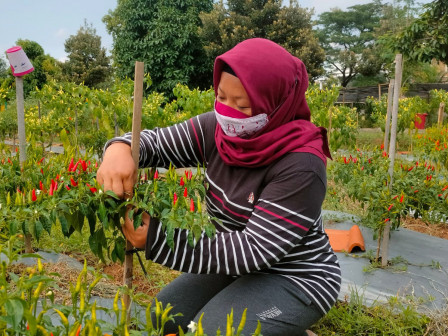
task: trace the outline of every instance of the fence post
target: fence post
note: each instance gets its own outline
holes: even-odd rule
[[[390,123],[392,106],[393,100],[393,95],[395,79],[391,79],[389,84],[388,93],[388,100],[386,120],[385,128],[384,147],[385,151],[389,150],[388,149],[389,143]]]
[[[442,127],[443,123],[444,115],[445,103],[443,102],[441,102],[439,107],[438,116],[438,126],[441,127]]]
[[[26,159],[26,136],[24,114],[24,102],[23,81],[23,77],[15,76],[16,88],[17,114],[18,133],[19,145],[19,159],[22,166]],[[33,251],[32,247],[31,234],[27,233],[24,233],[25,253],[32,253]]]
[[[389,150],[389,156],[390,160],[389,173],[390,178],[389,185],[389,190],[392,190],[396,145],[397,126],[398,120],[398,111],[399,105],[400,91],[402,79],[403,61],[402,54],[397,54],[395,60],[395,80],[393,100],[392,115],[391,137],[390,141]],[[383,236],[381,252],[382,250],[382,265],[383,267],[387,266],[388,260],[389,235],[391,225],[389,220],[386,225],[383,231]]]
[[[136,62],[135,65],[134,90],[134,97],[133,116],[132,129],[131,150],[133,159],[136,166],[138,168],[140,143],[141,123],[143,91],[144,62]],[[133,254],[127,252],[125,256],[123,280],[125,286],[126,286],[130,289],[132,288],[133,272]],[[128,293],[124,297],[124,301],[127,311],[128,320],[130,315],[130,297]],[[126,251],[131,251],[133,248],[132,244],[128,241],[126,241]]]

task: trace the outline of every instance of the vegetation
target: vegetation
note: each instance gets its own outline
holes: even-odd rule
[[[96,30],[85,22],[83,26],[78,30],[77,34],[69,37],[65,43],[65,50],[68,56],[68,60],[63,63],[63,72],[68,81],[78,84],[84,83],[87,87],[96,87],[101,83],[105,82],[111,75],[111,69],[109,57],[107,57],[105,48],[101,47],[101,38],[96,34]]]
[[[317,78],[322,73],[322,65],[324,58],[323,49],[319,46],[317,38],[312,30],[311,16],[312,12],[299,6],[297,1],[290,1],[288,6],[282,6],[282,1],[278,0],[248,1],[238,0],[230,0],[225,3],[221,1],[215,4],[213,10],[209,13],[201,13],[202,26],[199,31],[202,42],[207,55],[208,77],[210,83],[213,63],[215,58],[245,39],[254,37],[267,38],[281,45],[292,54],[304,61],[311,79]]]
[[[135,0],[125,1],[119,1],[115,10],[109,12],[103,19],[109,32],[113,36],[114,42],[113,56],[116,74],[120,78],[133,78],[135,60],[144,61],[146,70],[150,75],[153,81],[152,89],[169,96],[175,86],[179,83],[193,87],[208,88],[211,78],[205,80],[204,74],[209,72],[205,61],[205,54],[199,39],[197,29],[200,24],[199,15],[200,11],[209,12],[212,7],[212,0],[162,1]]]

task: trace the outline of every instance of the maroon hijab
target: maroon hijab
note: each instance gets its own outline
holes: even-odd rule
[[[326,157],[331,158],[328,145],[326,129],[322,127],[317,127],[310,122],[310,111],[305,98],[305,93],[308,86],[308,76],[305,66],[302,61],[293,56],[282,47],[267,39],[253,38],[240,43],[230,50],[216,58],[214,66],[214,83],[215,95],[218,91],[218,87],[223,67],[228,63],[242,83],[249,97],[253,116],[264,113],[268,115],[269,121],[266,126],[248,139],[227,136],[218,123],[215,133],[215,139],[220,156],[227,165],[249,167],[258,167],[267,165],[288,152],[307,152],[315,154],[326,163]]]

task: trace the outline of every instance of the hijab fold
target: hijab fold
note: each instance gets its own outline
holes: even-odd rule
[[[269,120],[267,125],[249,138],[230,137],[226,135],[218,123],[215,132],[215,141],[220,155],[224,162],[229,165],[247,167],[259,167],[267,165],[289,152],[307,152],[319,156],[326,164],[326,157],[331,158],[328,144],[326,128],[317,127],[310,122],[310,111],[305,98],[305,93],[308,87],[308,76],[305,66],[302,61],[293,56],[282,47],[267,39],[255,38],[241,42],[232,49],[216,58],[214,66],[214,86],[216,95],[223,67],[230,66],[243,85],[249,97],[253,116],[264,113],[268,114]]]

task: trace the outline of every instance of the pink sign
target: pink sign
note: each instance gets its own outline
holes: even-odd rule
[[[23,49],[19,46],[15,46],[7,50],[7,56],[9,60],[13,75],[17,77],[23,76],[35,70],[25,53]]]

